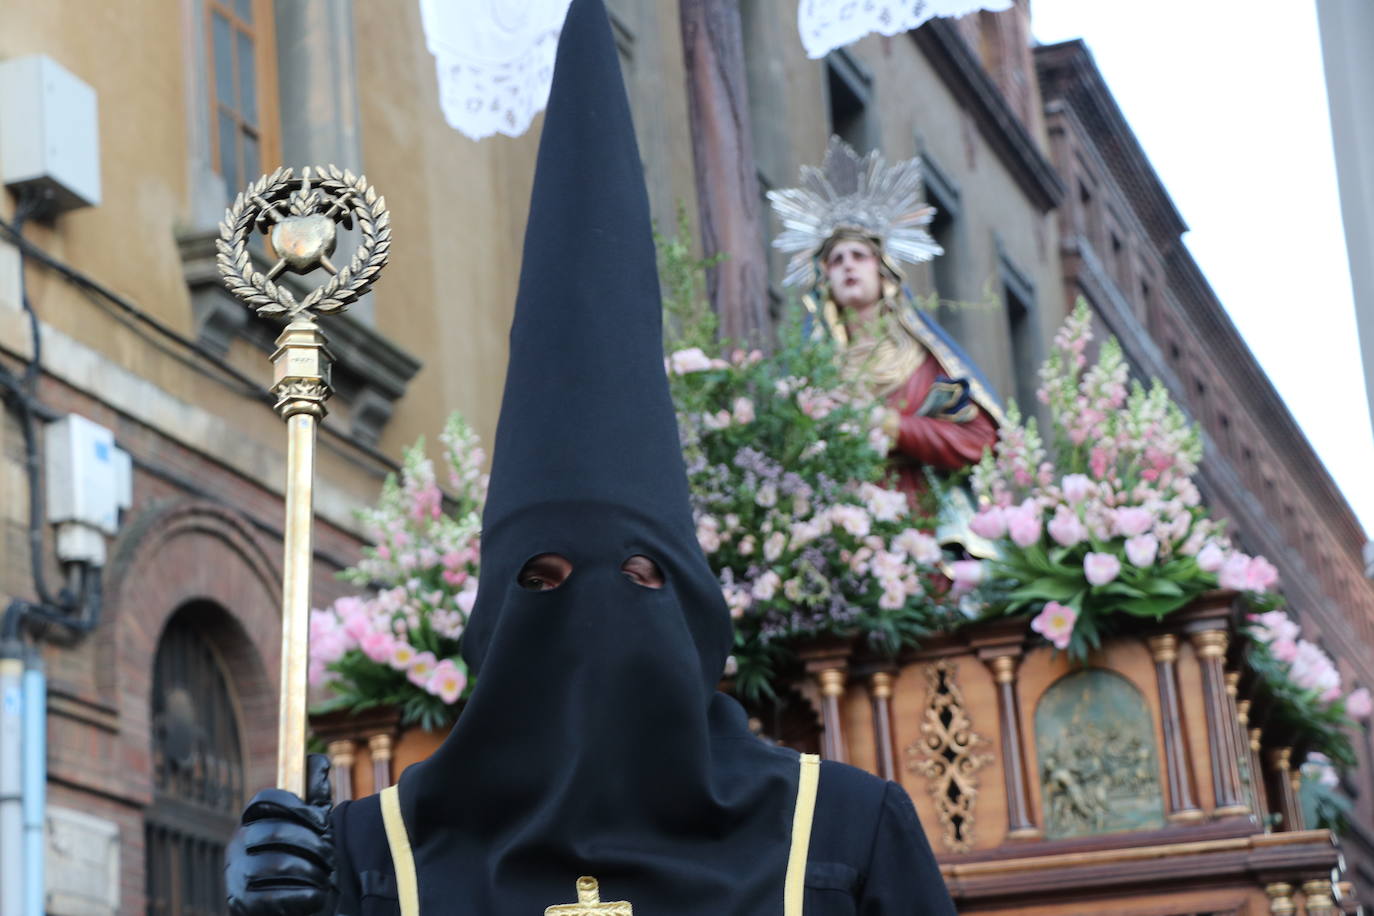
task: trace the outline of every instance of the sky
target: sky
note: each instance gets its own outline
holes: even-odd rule
[[[1043,43],[1082,38],[1190,230],[1184,240],[1225,307],[1368,532],[1374,533],[1374,440],[1366,398],[1340,208],[1315,0],[1156,0],[1126,3],[1097,0],[1031,0],[1034,36]]]

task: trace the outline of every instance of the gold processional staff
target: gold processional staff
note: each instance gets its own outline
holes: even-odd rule
[[[272,356],[275,409],[287,424],[288,440],[282,604],[282,635],[277,786],[304,797],[309,619],[311,592],[314,461],[317,425],[326,415],[325,401],[331,396],[330,369],[333,359],[316,318],[343,311],[372,285],[389,258],[390,218],[384,202],[363,178],[332,166],[303,169],[299,177],[286,167],[261,177],[238,195],[221,224],[217,263],[229,290],[260,316],[287,322]],[[298,302],[288,288],[275,282],[284,270],[303,275],[322,267],[331,276]],[[362,237],[351,261],[340,269],[330,261],[337,243],[337,226],[355,227]],[[265,274],[255,269],[249,245],[254,230],[267,234],[278,259]]]

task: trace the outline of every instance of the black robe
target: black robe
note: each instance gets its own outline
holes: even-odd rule
[[[853,767],[828,761],[822,763],[805,883],[804,916],[904,916],[956,913],[909,796],[901,787]],[[337,916],[398,916],[400,911],[391,859],[377,795],[337,805],[333,817],[340,900]],[[455,901],[453,913],[469,916],[461,901]]]

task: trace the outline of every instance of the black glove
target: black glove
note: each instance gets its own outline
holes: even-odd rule
[[[235,916],[312,916],[335,913],[335,889],[333,839],[330,823],[331,800],[328,757],[314,753],[308,757],[306,801],[283,789],[265,789],[254,796],[243,813],[240,825],[227,848],[225,874],[229,912]]]

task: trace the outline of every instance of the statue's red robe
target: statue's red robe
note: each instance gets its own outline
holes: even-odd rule
[[[899,416],[898,434],[891,453],[894,484],[914,502],[927,488],[923,467],[929,467],[942,471],[954,471],[977,463],[996,440],[997,427],[986,411],[975,403],[973,416],[963,423],[942,416],[922,416],[917,413],[938,377],[947,374],[933,354],[927,353],[927,357],[905,382],[887,396],[888,405],[897,411]]]

